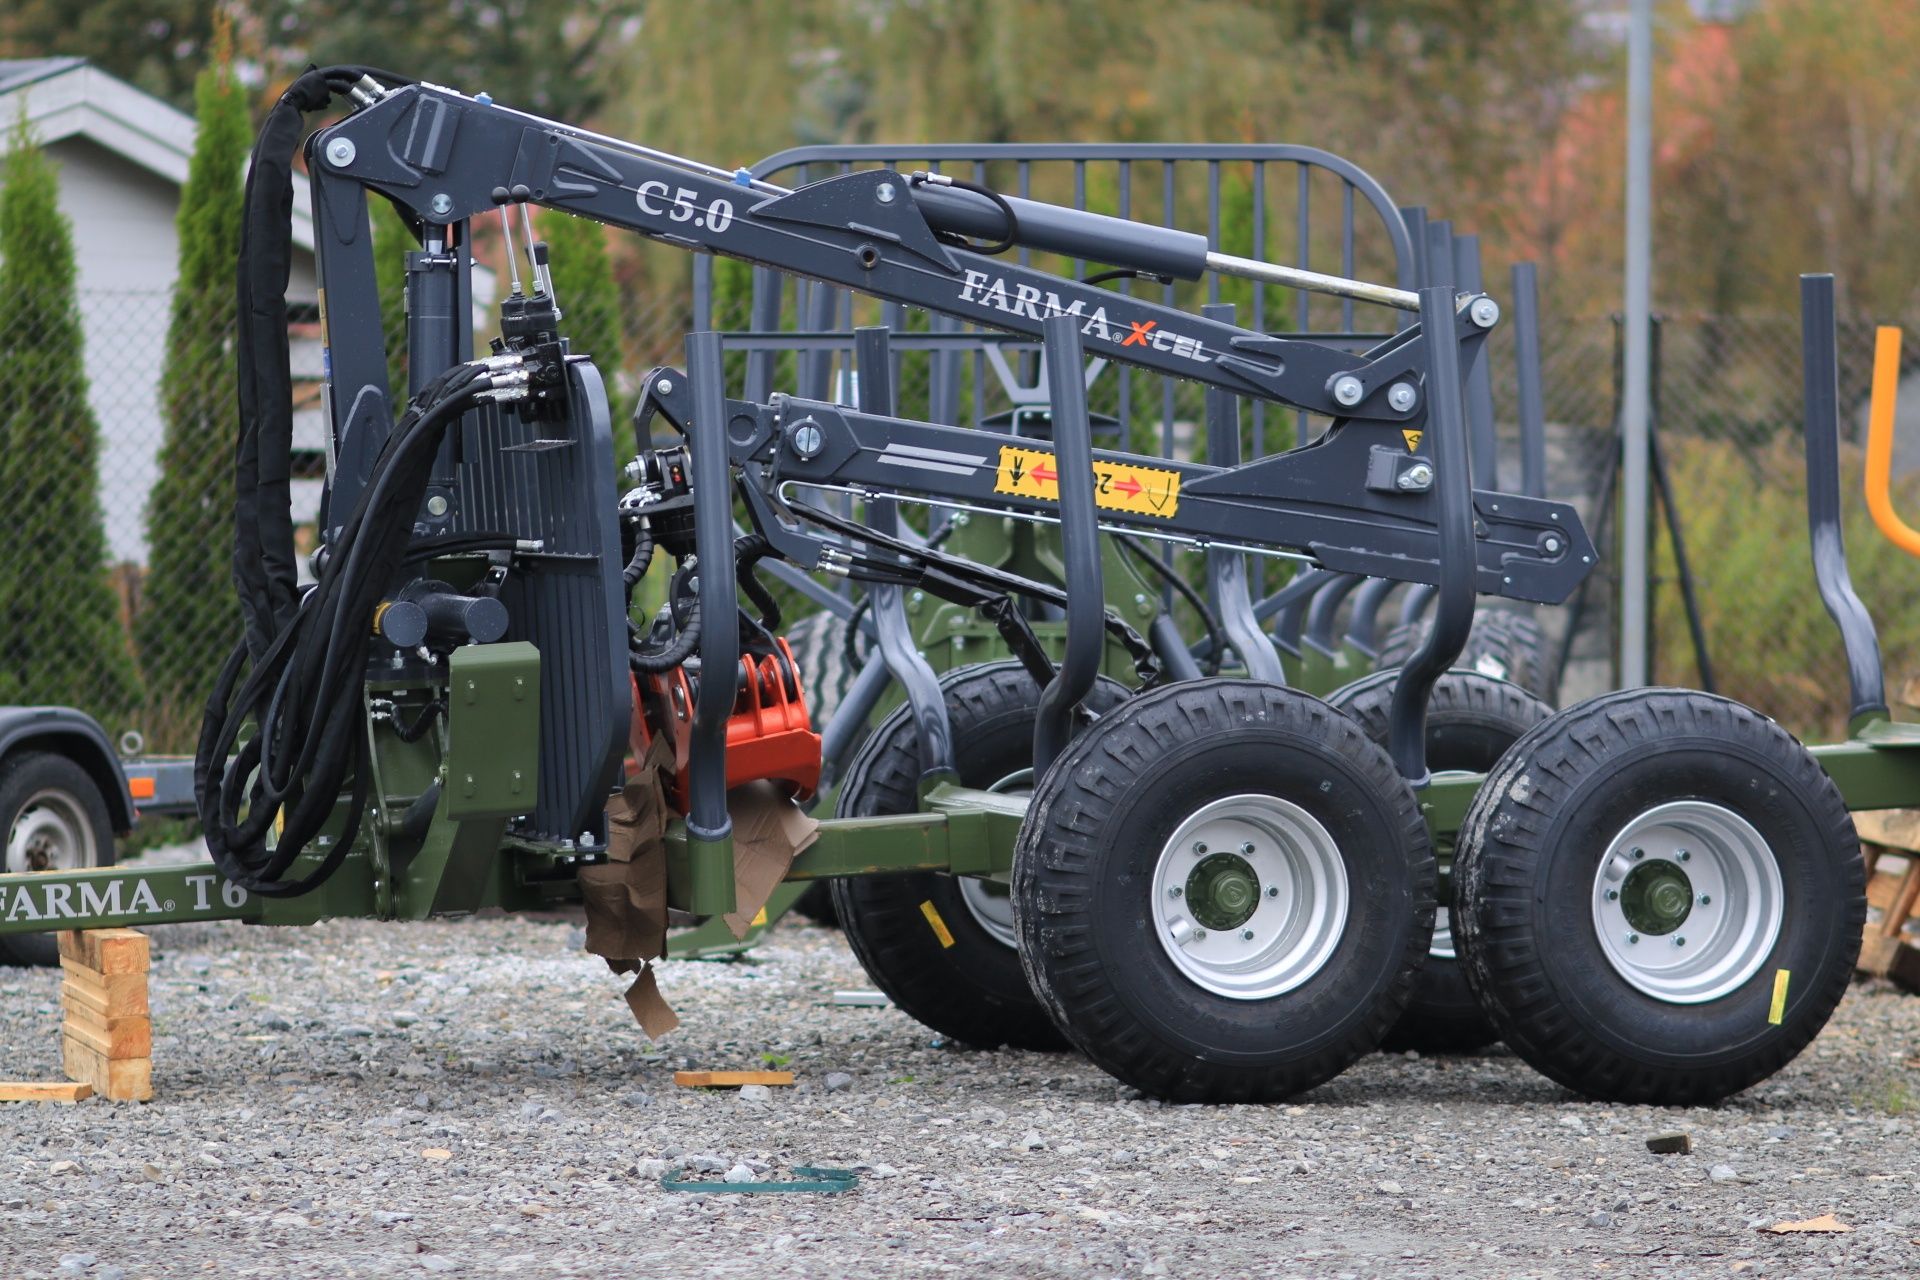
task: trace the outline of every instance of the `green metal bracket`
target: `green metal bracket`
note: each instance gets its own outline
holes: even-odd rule
[[[777,885],[765,905],[742,937],[736,939],[722,916],[715,916],[696,926],[668,935],[668,956],[682,959],[730,959],[755,947],[769,929],[789,912],[808,887],[805,882],[788,882]]]
[[[510,817],[531,812],[537,800],[540,699],[540,654],[526,641],[459,647],[449,657],[447,743],[441,811],[449,819]]]

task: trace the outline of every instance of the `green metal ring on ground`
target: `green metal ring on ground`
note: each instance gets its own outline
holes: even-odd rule
[[[1704,1004],[1737,989],[1759,970],[1778,938],[1786,908],[1778,861],[1757,829],[1733,811],[1704,801],[1686,800],[1655,806],[1632,819],[1609,844],[1594,876],[1592,918],[1604,955],[1616,972],[1638,991],[1672,1004]]]
[[[1344,862],[1332,837],[1308,811],[1274,795],[1244,794],[1217,799],[1194,812],[1177,827],[1160,853],[1151,887],[1156,933],[1167,954],[1185,976],[1209,992],[1234,999],[1263,1000],[1297,988],[1318,973],[1337,947],[1345,928],[1349,890]]]

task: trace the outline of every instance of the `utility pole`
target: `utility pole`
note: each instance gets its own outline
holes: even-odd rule
[[[1651,263],[1652,0],[1631,0],[1628,41],[1628,120],[1626,193],[1624,403],[1622,425],[1622,507],[1620,515],[1620,684],[1627,688],[1646,685],[1649,671],[1649,539],[1648,535]]]

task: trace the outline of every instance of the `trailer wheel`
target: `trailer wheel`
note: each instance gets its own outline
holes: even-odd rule
[[[1489,677],[1508,681],[1550,705],[1556,700],[1558,680],[1553,657],[1537,620],[1530,614],[1507,608],[1484,606],[1476,610],[1467,645],[1458,660],[1459,666]],[[1424,641],[1431,624],[1430,617],[1393,627],[1382,642],[1374,664],[1379,670],[1402,667]]]
[[[1522,737],[1483,786],[1468,813],[1456,857],[1456,936],[1472,987],[1507,1043],[1544,1075],[1591,1098],[1685,1106],[1719,1100],[1770,1076],[1797,1055],[1825,1024],[1848,985],[1865,919],[1864,868],[1853,824],[1838,790],[1809,753],[1775,722],[1731,700],[1693,691],[1658,689],[1611,693],[1560,713]]]
[[[848,621],[825,609],[794,622],[784,633],[801,672],[813,727],[820,731],[830,719],[860,671],[847,654]],[[829,880],[821,880],[809,884],[792,906],[793,911],[819,924],[838,927]],[[871,641],[858,644],[857,659],[871,649]]]
[[[1553,715],[1550,707],[1517,685],[1470,671],[1456,670],[1445,673],[1432,689],[1427,710],[1426,752],[1429,769],[1488,773],[1521,735]],[[1450,843],[1436,846],[1440,883],[1434,933],[1428,957],[1407,1010],[1382,1043],[1383,1050],[1452,1054],[1470,1053],[1498,1039],[1497,1033],[1478,1005],[1457,957],[1451,924],[1452,847]],[[1389,711],[1397,672],[1383,670],[1329,694],[1329,703],[1354,718],[1372,741],[1384,747],[1388,741]]]
[[[48,752],[28,752],[0,764],[0,831],[5,832],[4,870],[11,873],[111,865],[115,858],[111,819],[96,783],[81,766],[64,756]],[[0,936],[0,964],[50,966],[59,963],[54,933]]]
[[[1429,943],[1434,913],[1435,866],[1417,802],[1389,759],[1350,719],[1298,690],[1244,679],[1213,678],[1168,686],[1133,699],[1080,735],[1039,781],[1016,850],[1013,903],[1023,962],[1036,991],[1068,1038],[1104,1070],[1145,1093],[1178,1102],[1264,1102],[1282,1099],[1325,1081],[1376,1046],[1404,1009]]]
[[[931,873],[849,877],[831,881],[834,902],[851,947],[874,982],[907,1014],[946,1037],[974,1046],[1058,1050],[1067,1046],[1030,989],[1014,947],[1012,912],[1004,890],[988,881]],[[1023,792],[1031,788],[1032,740],[1040,690],[1017,661],[961,667],[942,678],[961,783],[982,789]],[[916,732],[904,705],[886,718],[852,760],[837,800],[837,816],[861,817],[915,812],[920,768]],[[1104,679],[1089,700],[1096,711],[1124,700],[1127,690]]]

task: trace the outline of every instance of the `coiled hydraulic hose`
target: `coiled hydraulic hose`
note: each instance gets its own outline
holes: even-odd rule
[[[445,430],[494,386],[494,360],[457,365],[423,388],[391,431],[358,503],[330,545],[318,583],[304,594],[260,655],[243,638],[225,662],[207,705],[195,761],[195,798],[210,852],[226,878],[262,896],[292,896],[309,891],[333,873],[357,836],[367,798],[369,769],[361,687],[373,634],[370,619],[407,558],[410,531]],[[287,879],[295,861],[331,818],[344,788],[352,791],[345,822],[321,863],[302,879]],[[254,731],[243,745],[238,741],[249,724]]]

